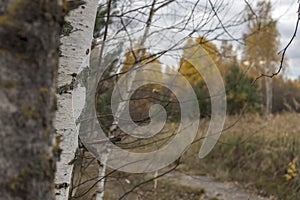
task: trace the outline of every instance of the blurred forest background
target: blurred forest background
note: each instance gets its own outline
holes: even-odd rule
[[[300,22],[300,1],[290,0],[203,0],[74,0],[50,1],[0,0],[0,199],[113,200],[249,200],[300,200],[300,128],[299,124],[300,112],[300,75],[297,29]],[[291,24],[295,17],[296,28]]]
[[[98,119],[103,129],[109,132],[114,119],[111,113],[111,97],[116,81],[125,74],[133,69],[137,62],[141,65],[148,63],[155,63],[157,67],[145,73],[145,77],[139,77],[142,81],[146,79],[159,81],[164,76],[172,76],[178,91],[184,93],[185,88],[171,71],[175,69],[187,79],[193,88],[197,96],[201,113],[201,128],[195,141],[189,150],[174,164],[153,174],[137,175],[120,172],[110,169],[106,171],[104,199],[223,199],[217,195],[212,198],[207,198],[205,189],[199,190],[192,184],[183,186],[167,178],[163,178],[165,173],[169,172],[200,176],[211,176],[221,181],[234,182],[237,186],[271,199],[281,199],[300,200],[299,158],[300,152],[300,129],[298,125],[300,108],[300,78],[291,80],[287,77],[284,68],[280,74],[271,78],[263,75],[271,75],[276,72],[281,64],[287,64],[286,60],[281,63],[281,55],[278,55],[280,43],[280,36],[277,29],[277,22],[272,17],[272,4],[268,1],[259,1],[255,8],[251,9],[243,16],[246,23],[246,28],[242,38],[243,45],[234,45],[229,41],[213,41],[204,36],[192,37],[187,41],[182,52],[183,56],[189,49],[189,45],[195,42],[202,46],[216,65],[222,76],[226,90],[227,102],[227,117],[223,133],[218,143],[212,152],[204,159],[200,160],[197,155],[205,133],[209,125],[211,106],[209,91],[205,82],[194,66],[182,57],[176,66],[167,66],[147,48],[139,49],[139,43],[134,44],[137,50],[127,49],[122,59],[115,62],[120,63],[118,69],[113,66],[107,69],[98,87],[97,102]],[[180,121],[180,106],[174,94],[169,89],[158,84],[147,84],[135,91],[130,98],[130,115],[135,123],[141,126],[150,123],[149,112],[152,105],[159,104],[163,106],[167,112],[168,116],[166,124],[163,130],[152,139],[139,139],[131,137],[119,130],[114,133],[113,142],[120,147],[136,152],[146,152],[161,148],[169,140],[173,137]],[[75,178],[73,183],[76,190],[74,197],[88,199],[94,194],[97,181],[92,178],[98,175],[96,168],[97,164],[89,154],[84,152],[85,158],[76,166],[84,176],[79,180]],[[106,9],[100,7],[95,27],[95,38],[99,37],[104,26]],[[118,1],[113,1],[115,6]],[[118,76],[113,75],[118,71]]]
[[[162,178],[157,178],[158,174],[163,174],[169,170],[191,175],[212,176],[222,181],[230,181],[243,188],[272,199],[299,199],[300,193],[300,179],[298,175],[300,148],[300,130],[298,125],[300,108],[300,79],[289,79],[285,73],[286,68],[277,76],[269,77],[278,70],[280,65],[287,65],[286,59],[281,64],[281,55],[279,55],[280,37],[277,28],[277,23],[272,17],[272,6],[270,2],[259,0],[254,11],[250,10],[244,15],[244,19],[256,19],[247,21],[243,39],[244,45],[235,46],[229,41],[215,42],[203,36],[193,37],[187,41],[183,50],[183,55],[188,51],[191,44],[195,42],[202,46],[219,69],[225,84],[227,99],[227,118],[225,128],[220,140],[214,150],[203,160],[198,160],[198,151],[209,123],[211,108],[210,96],[205,82],[194,66],[182,57],[176,66],[166,66],[156,56],[146,49],[139,49],[139,43],[134,44],[137,50],[127,49],[122,59],[115,62],[121,62],[118,72],[120,77],[130,71],[137,64],[156,63],[157,68],[148,71],[146,77],[137,77],[142,81],[146,79],[160,80],[165,76],[173,76],[174,84],[179,85],[178,91],[184,93],[185,89],[171,69],[179,71],[191,84],[197,96],[201,113],[201,129],[190,150],[186,152],[178,162],[154,175],[135,175],[108,170],[105,183],[105,199],[208,199],[205,193],[205,189],[200,190],[191,185],[183,186],[178,183]],[[149,139],[135,139],[118,130],[113,141],[116,145],[134,152],[146,152],[160,148],[174,136],[175,130],[180,120],[180,106],[174,94],[169,89],[158,84],[147,84],[135,91],[130,98],[130,115],[134,122],[140,125],[144,125],[150,123],[149,110],[153,104],[163,105],[168,115],[167,123],[159,135]],[[111,113],[111,95],[116,81],[112,67],[105,72],[98,91],[97,110],[102,128],[109,132],[114,119]],[[105,10],[98,11],[99,19],[105,14]],[[99,33],[99,21],[96,25],[95,33]],[[219,199],[217,195],[210,199]],[[81,192],[86,190],[80,188]]]

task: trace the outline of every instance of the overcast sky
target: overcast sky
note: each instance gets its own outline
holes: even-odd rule
[[[278,21],[277,27],[279,31],[280,35],[280,42],[281,40],[280,50],[286,46],[290,40],[294,32],[297,19],[298,15],[297,11],[298,9],[298,5],[297,0],[271,0],[273,8],[273,18]],[[286,75],[290,78],[294,79],[300,76],[300,35],[297,36],[287,52],[288,66],[286,70]],[[242,0],[228,0],[229,4],[228,8],[224,10],[224,16],[226,20],[227,16],[229,18],[240,12],[245,8],[246,3]],[[241,26],[236,28],[240,30],[229,30],[235,37],[239,37],[237,32],[243,33],[245,30],[241,30]],[[247,0],[254,8],[259,0]]]
[[[298,7],[297,2],[297,0],[272,0],[274,9],[273,14],[273,18],[278,20],[278,29],[281,35],[281,46],[282,48],[288,43],[292,36],[294,32],[297,19],[298,16],[297,11]],[[297,35],[297,36],[294,41],[290,48],[288,50],[287,54],[289,62],[289,68],[287,71],[288,76],[292,78],[297,78],[300,74],[300,49],[299,51],[300,43],[300,35]]]
[[[297,19],[298,15],[297,11],[298,7],[297,0],[271,0],[273,8],[273,18],[278,21],[277,27],[279,31],[281,44],[280,48],[283,49],[287,45],[291,38],[294,32]],[[300,43],[300,35],[297,36],[287,52],[288,63],[289,65],[288,69],[286,69],[287,76],[294,79],[300,76],[300,49],[299,51]],[[233,6],[231,9],[231,13],[238,13],[241,8],[245,7],[245,2],[242,0],[234,1]],[[254,8],[258,0],[249,0],[249,2]]]
[[[190,13],[188,12],[193,6],[193,0],[189,0],[185,1],[178,1],[179,3],[170,4],[170,6],[161,9],[159,13],[154,20],[152,30],[155,33],[148,37],[147,40],[151,47],[151,50],[159,49],[167,49],[179,41],[192,30],[205,21],[202,17],[207,15],[208,18],[211,18],[207,11],[200,10],[196,10],[185,31],[181,32],[174,28],[166,29],[166,27],[178,27],[177,23],[182,25],[185,23],[179,22]],[[280,48],[283,49],[288,43],[294,32],[298,15],[297,11],[298,7],[297,0],[271,0],[273,7],[273,18],[278,21],[277,27],[279,31],[281,44]],[[297,78],[300,74],[300,50],[296,48],[300,46],[300,35],[297,36],[287,52],[287,57],[289,66],[286,70],[286,75],[290,78]],[[229,21],[236,16],[241,17],[246,5],[244,0],[229,0],[221,1],[214,0],[217,4],[224,1],[225,9],[218,12],[223,22]],[[137,19],[126,28],[130,31],[130,36],[135,39],[141,37],[145,23],[141,19],[145,18],[142,12],[138,13],[134,12],[127,15],[133,15],[132,18]],[[173,50],[170,57],[167,53],[165,60],[168,66],[176,66],[183,52],[176,53]],[[150,0],[141,0],[139,1],[129,1],[131,6],[125,5],[123,6],[124,12],[128,9],[130,9],[144,5],[149,5]],[[245,26],[239,26],[228,29],[231,35],[239,39],[245,31]],[[213,27],[218,21],[216,19],[207,25],[201,28],[200,30]],[[259,0],[248,0],[254,9],[258,1]],[[199,1],[201,2],[205,5],[208,1]],[[233,45],[237,46],[239,45],[236,41]],[[127,33],[120,32],[126,37]],[[226,33],[221,36],[224,37],[228,36]],[[148,12],[148,8],[143,11]],[[124,45],[126,47],[126,39]],[[129,48],[129,41],[127,45]],[[175,56],[177,59],[173,60]]]

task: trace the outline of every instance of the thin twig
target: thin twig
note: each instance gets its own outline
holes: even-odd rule
[[[237,39],[233,37],[231,33],[229,33],[229,32],[223,23],[218,14],[216,10],[214,5],[213,4],[211,0],[209,0],[209,3],[213,11],[221,26],[227,35],[232,39],[242,45],[244,45],[244,43],[243,43]]]
[[[176,165],[174,167],[167,171],[153,178],[147,180],[137,185],[136,185],[133,187],[128,191],[122,195],[119,199],[120,200],[121,200],[127,197],[128,195],[139,187],[150,182],[152,182],[152,181],[164,176],[165,175],[173,171],[179,166],[181,157],[176,161]]]
[[[247,0],[244,0],[244,1],[252,14],[255,16],[256,23],[258,24],[258,29],[260,29],[260,25],[261,25],[259,22],[259,18],[255,12],[250,4]]]
[[[285,48],[278,53],[279,54],[283,53],[282,54],[282,55],[279,68],[276,72],[272,73],[272,75],[264,74],[262,74],[254,80],[253,84],[255,84],[257,80],[263,77],[272,78],[275,76],[276,76],[282,71],[285,57],[287,51],[290,46],[296,37],[299,25],[300,19],[300,4],[298,0],[299,5],[297,13],[298,13],[298,18],[296,24],[295,30],[293,35],[291,39]]]

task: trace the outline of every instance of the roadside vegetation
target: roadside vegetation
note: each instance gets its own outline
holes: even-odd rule
[[[300,134],[299,119],[300,115],[297,113],[285,113],[285,114],[262,117],[258,114],[248,115],[241,117],[228,117],[226,123],[228,127],[238,119],[238,123],[223,133],[218,143],[210,154],[205,158],[201,160],[198,157],[198,152],[201,144],[194,144],[190,150],[183,157],[183,165],[180,169],[191,174],[212,176],[220,180],[236,182],[243,187],[253,190],[263,196],[274,196],[286,200],[298,200],[300,195],[300,179],[299,175],[300,165],[299,161],[300,149]]]
[[[276,72],[279,66],[284,64],[278,54],[280,44],[276,21],[272,19],[272,6],[270,2],[259,1],[253,10],[248,10],[244,17],[248,20],[246,29],[242,38],[244,45],[236,47],[226,40],[218,43],[200,35],[188,39],[176,66],[168,66],[157,56],[146,48],[138,49],[139,44],[132,44],[135,48],[126,49],[123,53],[123,57],[118,60],[119,65],[117,71],[121,73],[111,77],[113,69],[109,68],[104,73],[97,92],[97,105],[98,119],[102,127],[115,145],[132,152],[143,153],[157,150],[167,144],[175,135],[181,120],[180,105],[173,91],[158,83],[165,78],[171,76],[172,84],[176,85],[176,90],[184,95],[187,91],[184,84],[169,70],[174,67],[192,86],[198,99],[199,107],[201,112],[199,133],[195,141],[180,160],[154,174],[131,174],[113,171],[109,168],[105,173],[105,199],[202,199],[206,191],[193,188],[192,182],[189,186],[182,186],[170,179],[157,176],[169,170],[172,174],[174,165],[178,164],[176,170],[189,175],[210,176],[224,182],[233,182],[239,187],[255,192],[259,195],[276,199],[293,200],[298,200],[300,195],[299,159],[300,153],[300,127],[298,126],[300,114],[300,77],[295,80],[288,79],[283,72],[271,79],[261,74],[269,75]],[[126,73],[135,69],[137,63],[141,65],[152,63],[157,67],[143,73],[138,81],[153,80],[158,84],[146,84],[134,91],[133,95],[129,97],[129,108],[130,118],[140,127],[150,123],[149,111],[154,104],[160,104],[165,108],[168,117],[164,128],[154,137],[144,139],[132,137],[118,128],[113,128],[114,121],[111,108],[111,97],[116,81]],[[193,51],[193,43],[201,45],[213,63],[217,66],[224,81],[227,100],[227,117],[225,127],[221,137],[211,153],[203,159],[199,159],[198,154],[210,121],[211,109],[211,99],[207,85],[204,79],[195,67],[185,57]],[[96,187],[98,179],[93,179],[95,183],[91,185],[82,184],[77,193],[93,193],[89,188]],[[84,170],[92,168],[95,178],[100,164],[93,161],[93,165],[87,164]],[[200,66],[203,70],[208,66]],[[83,177],[88,180],[93,177]]]

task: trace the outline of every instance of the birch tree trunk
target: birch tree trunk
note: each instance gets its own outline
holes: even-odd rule
[[[127,93],[123,96],[124,100],[118,106],[117,110],[115,114],[115,118],[110,128],[109,129],[108,137],[112,138],[114,137],[114,133],[118,127],[119,121],[121,114],[124,110],[126,105],[126,101],[128,101],[130,93],[131,92],[133,83],[136,77],[136,71],[139,66],[137,65],[132,67],[132,75],[129,79],[126,84],[128,93]],[[148,18],[147,20],[145,29],[142,37],[138,45],[138,51],[136,57],[136,61],[139,61],[141,57],[141,54],[150,31],[150,29],[154,15],[157,10],[155,9],[156,3],[157,0],[153,0],[152,3]],[[99,169],[99,176],[101,179],[97,185],[97,189],[96,200],[103,200],[105,192],[105,181],[106,167],[105,163],[107,160],[109,156],[110,152],[109,151],[102,154],[102,160],[104,160],[103,167]],[[111,10],[108,10],[108,15],[110,11]],[[101,53],[99,57],[102,57]],[[110,5],[110,3],[112,2],[108,1]],[[101,59],[100,62],[101,64]]]
[[[272,113],[272,102],[273,96],[272,81],[273,81],[272,78],[266,77],[265,76],[265,80],[266,96],[266,114],[268,115]],[[270,74],[272,71],[272,65],[270,69],[270,65],[271,64],[267,63],[267,69],[266,67],[267,74]]]
[[[72,100],[72,95],[73,85],[75,82],[75,78],[81,66],[84,65],[88,66],[91,49],[91,45],[93,37],[93,29],[96,16],[98,1],[94,0],[90,1],[86,0],[86,4],[73,11],[72,10],[67,18],[66,16],[66,21],[70,23],[72,31],[69,36],[62,37],[61,42],[61,50],[62,56],[59,61],[58,88],[58,110],[56,116],[55,125],[57,136],[63,138],[61,139],[60,148],[62,149],[61,158],[57,165],[57,172],[55,177],[56,189],[56,200],[67,200],[69,197],[69,193],[72,176],[73,164],[69,164],[75,157],[75,153],[78,147],[78,133],[76,129],[75,120],[73,117]]]
[[[45,199],[50,200],[55,198],[54,193],[54,183],[55,159],[52,152],[53,148],[53,120],[55,109],[54,93],[55,89],[55,81],[58,64],[58,57],[59,35],[61,30],[62,16],[62,10],[57,1],[33,1],[25,0],[21,1],[13,0],[0,0],[0,118],[0,199],[15,200],[38,199]]]

